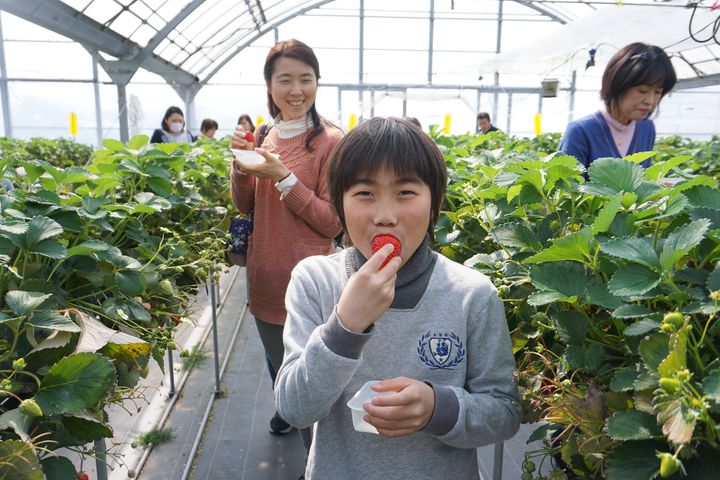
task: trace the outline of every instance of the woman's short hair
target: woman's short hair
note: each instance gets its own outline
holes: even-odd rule
[[[251,128],[250,127],[250,132],[253,133],[255,132],[255,126],[251,118],[248,114],[241,114],[238,119],[237,124],[238,125],[242,123],[242,120],[246,120],[249,124]]]
[[[200,128],[201,133],[202,132],[207,132],[207,131],[212,129],[217,130],[219,127],[218,122],[212,119],[208,118],[202,120]]]
[[[171,115],[176,113],[180,115],[184,118],[184,113],[179,107],[175,106],[171,106],[166,110],[165,114],[161,123],[161,128],[169,133],[170,130],[168,124],[167,126],[167,121]]]
[[[431,195],[431,216],[428,231],[430,239],[434,241],[434,225],[438,218],[445,196],[447,184],[447,170],[444,157],[432,139],[421,131],[417,126],[407,120],[394,117],[376,117],[361,123],[340,140],[330,157],[328,171],[328,181],[330,193],[330,200],[344,228],[346,228],[343,200],[344,193],[362,179],[371,177],[386,168],[398,177],[417,177],[430,188]]]
[[[640,85],[658,86],[662,91],[661,98],[673,88],[677,80],[676,74],[670,59],[661,47],[636,42],[621,48],[610,60],[604,70],[600,95],[609,111],[617,109],[620,99],[625,92],[631,88]]]

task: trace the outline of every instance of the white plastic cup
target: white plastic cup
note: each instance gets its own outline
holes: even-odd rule
[[[358,432],[371,433],[378,434],[377,429],[363,419],[364,415],[368,412],[364,411],[363,405],[374,397],[394,394],[396,392],[376,392],[371,389],[371,385],[380,383],[381,382],[376,380],[374,381],[367,381],[355,394],[347,403],[347,405],[351,410],[354,430]]]
[[[230,148],[235,158],[245,164],[250,165],[255,165],[263,163],[266,160],[263,156],[252,150],[234,149]]]

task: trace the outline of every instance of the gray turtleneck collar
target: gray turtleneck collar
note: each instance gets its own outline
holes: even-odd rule
[[[428,285],[435,264],[437,260],[437,253],[431,250],[429,239],[427,235],[411,258],[402,266],[398,272],[395,287],[395,296],[389,308],[396,309],[411,309],[415,307],[422,297]],[[345,264],[346,273],[349,277],[365,264],[367,260],[357,248],[351,247],[347,253]]]

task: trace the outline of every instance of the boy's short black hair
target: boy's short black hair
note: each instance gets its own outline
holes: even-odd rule
[[[677,78],[671,61],[662,48],[652,45],[636,42],[621,48],[610,60],[604,70],[600,95],[609,112],[618,108],[620,99],[625,92],[633,87],[641,85],[657,86],[662,89],[661,100],[675,85]]]
[[[201,132],[205,132],[211,129],[213,129],[217,130],[219,127],[218,122],[213,119],[207,118],[202,121],[200,129]]]
[[[489,122],[491,119],[489,113],[485,112],[479,112],[477,115],[477,120],[483,119],[487,119]]]
[[[375,117],[360,124],[352,130],[337,144],[330,157],[328,171],[328,180],[331,202],[343,226],[347,231],[343,206],[343,196],[359,179],[371,177],[387,167],[398,177],[417,177],[430,188],[431,196],[431,216],[428,231],[431,240],[434,241],[434,225],[438,218],[445,196],[447,184],[447,170],[444,158],[434,141],[415,125],[404,119],[393,117]]]

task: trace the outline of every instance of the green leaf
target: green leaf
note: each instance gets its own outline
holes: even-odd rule
[[[614,440],[643,440],[656,438],[661,436],[660,428],[658,427],[656,417],[649,414],[632,409],[622,412],[617,412],[607,419],[607,430],[608,436]]]
[[[102,144],[106,148],[112,152],[122,152],[126,151],[125,145],[119,141],[112,139],[107,138],[103,140]]]
[[[683,226],[677,229],[667,237],[664,243],[662,252],[660,256],[660,262],[665,270],[671,270],[676,262],[702,241],[710,225],[709,219],[699,219]]]
[[[646,169],[646,176],[651,179],[656,181],[663,177],[673,168],[685,162],[694,158],[692,155],[681,155],[672,158],[667,161],[655,163]]]
[[[528,445],[536,441],[542,440],[546,438],[550,432],[552,433],[564,427],[562,424],[554,423],[547,423],[536,428],[529,437],[526,442]]]
[[[648,319],[643,319],[632,324],[627,327],[623,330],[623,335],[627,337],[638,337],[643,336],[651,332],[657,332],[660,328],[660,324],[652,320]]]
[[[702,387],[705,394],[709,399],[713,400],[716,404],[720,404],[720,368],[716,368],[707,374],[703,380]]]
[[[34,417],[24,414],[18,407],[3,413],[0,417],[0,430],[5,430],[12,429],[21,440],[28,441],[30,438],[29,432],[34,422]]]
[[[651,371],[657,372],[658,369],[663,360],[669,355],[669,338],[666,334],[660,333],[655,333],[642,339],[639,346],[639,353]]]
[[[712,230],[720,228],[720,209],[716,209],[705,207],[695,208],[690,211],[690,218],[693,220],[707,219],[710,223],[710,230]]]
[[[45,311],[35,314],[26,322],[29,324],[36,327],[52,330],[71,332],[80,332],[80,327],[68,317],[60,314],[55,311]]]
[[[172,194],[172,190],[173,184],[166,179],[157,177],[153,177],[148,180],[148,187],[154,192],[164,197],[170,197]]]
[[[136,200],[137,204],[133,210],[134,211],[143,211],[140,213],[151,213],[171,208],[172,206],[169,201],[164,198],[149,192],[142,192],[135,195],[134,199]]]
[[[67,251],[63,245],[58,241],[54,239],[48,239],[37,243],[27,249],[32,253],[36,253],[51,258],[59,259],[66,257]]]
[[[611,294],[608,290],[607,285],[599,283],[593,279],[592,279],[587,286],[585,300],[588,304],[601,306],[607,309],[615,309],[624,305],[623,301],[619,298]]]
[[[528,296],[527,303],[531,306],[540,306],[545,305],[559,301],[569,301],[574,304],[577,300],[577,297],[573,296],[568,296],[562,293],[554,291],[538,291],[540,292],[535,292]]]
[[[120,291],[125,294],[132,297],[139,295],[145,290],[146,284],[144,273],[133,270],[121,270],[115,273],[115,281]]]
[[[586,258],[590,257],[590,243],[593,238],[593,234],[590,227],[585,227],[580,230],[569,235],[552,241],[552,246],[524,260],[524,263],[539,263],[569,260],[569,261],[584,262]]]
[[[645,177],[645,173],[643,167],[637,164],[622,159],[612,158],[601,158],[593,161],[590,165],[588,172],[591,184],[598,184],[611,187],[614,195],[621,192],[635,192],[637,188],[641,185]]]
[[[89,442],[106,438],[112,438],[113,432],[111,428],[90,415],[77,414],[72,416],[62,416],[62,423],[71,435],[80,440],[85,442]]]
[[[636,368],[629,368],[618,371],[611,381],[609,386],[612,391],[617,392],[625,392],[634,390],[634,385],[639,375],[639,373]]]
[[[720,205],[720,190],[711,186],[701,185],[688,189],[683,192],[692,206],[697,208],[701,207],[716,208]]]
[[[607,231],[618,212],[621,203],[622,195],[615,195],[604,205],[596,217],[592,227],[592,233],[596,235],[599,233],[603,233]]]
[[[569,311],[562,311],[552,316],[552,319],[556,326],[558,334],[562,341],[568,344],[574,343],[579,344],[586,338],[589,327],[589,320],[583,313],[577,310],[571,310]]]
[[[661,278],[660,274],[644,266],[636,264],[632,264],[623,266],[616,271],[608,283],[608,288],[611,293],[620,297],[629,296],[637,296],[649,291],[660,283]]]
[[[572,264],[553,263],[534,265],[530,272],[530,276],[533,286],[542,291],[560,292],[567,297],[575,297],[579,298],[583,296],[586,280],[585,272],[580,268]]]
[[[16,440],[5,440],[0,443],[0,479],[25,480],[44,480],[42,468],[31,444]]]
[[[687,345],[688,335],[691,327],[688,325],[680,328],[670,336],[670,351],[668,355],[658,367],[658,373],[664,377],[669,377],[676,372],[685,369],[687,365]]]
[[[77,477],[77,472],[72,462],[67,457],[59,456],[49,456],[40,461],[45,475],[45,480],[75,480]]]
[[[623,157],[623,160],[629,161],[635,163],[641,163],[650,158],[655,156],[659,153],[655,151],[646,151],[644,152],[637,152]]]
[[[613,239],[601,244],[600,249],[605,254],[626,260],[646,266],[650,268],[656,268],[660,266],[658,257],[654,250],[650,239],[629,237]]]
[[[45,301],[50,298],[53,294],[46,294],[38,292],[12,290],[7,292],[5,299],[5,303],[11,308],[16,315],[20,316],[29,314],[37,308]]]
[[[146,135],[136,135],[132,137],[128,143],[128,148],[134,150],[138,150],[147,145],[149,141],[149,137]]]
[[[69,249],[67,253],[67,257],[79,255],[88,255],[95,252],[109,252],[116,248],[104,242],[95,240],[90,240],[84,242]],[[120,253],[118,250],[118,256]]]
[[[64,358],[54,365],[53,365],[43,379],[40,388],[36,393],[35,398],[45,415],[80,412],[88,408],[96,408],[99,403],[108,393],[113,384],[115,369],[110,360],[98,354],[88,353],[77,353]]]
[[[596,344],[592,344],[587,347],[580,345],[570,344],[566,349],[564,356],[572,368],[577,369],[584,369],[595,370],[601,365],[605,357],[605,353],[602,347]]]
[[[660,461],[656,456],[656,451],[667,451],[667,446],[664,442],[660,442],[647,440],[629,441],[620,443],[608,456],[607,467],[607,480],[654,480],[659,472]]]
[[[540,250],[542,246],[536,236],[524,225],[520,223],[506,223],[493,228],[491,235],[494,240],[499,244],[508,247],[524,248],[536,251]]]
[[[59,235],[63,233],[63,229],[61,225],[55,221],[47,217],[37,216],[31,219],[28,225],[28,229],[26,233],[26,246],[29,247],[34,245],[42,241]]]
[[[635,318],[647,316],[652,314],[653,312],[645,306],[633,304],[625,304],[615,309],[612,313],[612,318]]]

